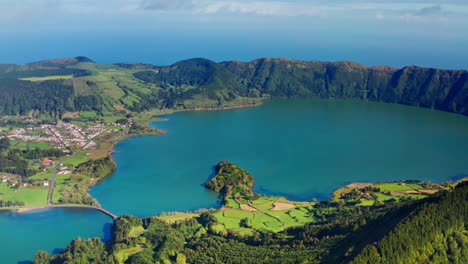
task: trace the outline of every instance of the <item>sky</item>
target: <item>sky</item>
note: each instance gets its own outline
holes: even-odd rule
[[[25,63],[44,59],[79,56],[87,56],[100,63],[129,62],[141,62],[163,65],[171,64],[179,60],[202,56],[216,61],[233,60],[249,61],[261,57],[285,57],[290,59],[331,61],[352,60],[369,66],[384,65],[399,67],[410,65],[456,69],[468,69],[468,0],[263,0],[255,1],[237,0],[68,0],[0,0],[0,63]]]

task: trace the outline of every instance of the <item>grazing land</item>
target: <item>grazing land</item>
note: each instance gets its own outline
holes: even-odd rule
[[[37,81],[55,80],[62,80],[71,79],[75,76],[71,75],[58,75],[54,76],[50,76],[40,77],[36,77],[18,78],[21,80],[28,81],[39,82]]]
[[[302,226],[309,223],[317,222],[323,214],[324,208],[316,205],[326,204],[328,201],[318,202],[298,202],[290,201],[282,197],[272,197],[255,194],[252,190],[254,180],[252,176],[245,170],[230,162],[222,161],[216,165],[216,175],[204,185],[208,188],[220,192],[223,200],[222,208],[212,211],[212,215],[216,218],[217,224],[212,227],[212,231],[224,234],[251,235],[256,231],[279,232],[292,227]],[[333,197],[334,206],[325,206],[327,210],[333,210],[337,205],[352,206],[373,206],[420,199],[428,197],[427,190],[439,191],[452,189],[457,185],[447,183],[443,185],[417,181],[408,181],[396,183],[353,183],[334,192]],[[174,214],[158,216],[158,218],[170,224],[199,216],[199,214],[178,212]],[[417,193],[403,193],[411,190]]]

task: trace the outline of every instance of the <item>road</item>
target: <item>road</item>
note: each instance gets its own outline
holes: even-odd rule
[[[48,201],[48,205],[52,205],[52,199],[56,183],[57,167],[58,166],[57,164],[54,168],[54,172],[51,181],[49,183],[50,187],[49,188]]]
[[[102,212],[110,216],[115,220],[118,216],[105,209],[101,207],[85,205],[73,204],[53,204],[52,201],[53,195],[55,188],[56,184],[57,168],[61,164],[58,164],[54,166],[54,172],[51,180],[49,183],[49,191],[47,204],[49,204],[45,207],[41,206],[37,207],[23,207],[26,209],[49,208],[62,208],[66,207],[71,208],[85,208],[94,209]],[[119,138],[123,137],[124,133],[120,133],[118,136],[112,137],[110,141],[114,140],[115,138]],[[88,140],[83,146],[81,149],[83,149],[93,140],[88,138]],[[74,156],[75,154],[79,152],[77,151],[70,156]]]

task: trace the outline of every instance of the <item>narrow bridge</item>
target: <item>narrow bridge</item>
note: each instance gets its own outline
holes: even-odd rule
[[[118,216],[107,210],[101,207],[91,206],[87,205],[73,204],[56,204],[52,205],[49,205],[43,208],[79,208],[92,209],[97,210],[113,218],[113,220],[115,220],[119,217]]]
[[[111,217],[115,220],[118,218],[118,215],[114,214],[111,212],[101,207],[87,205],[73,204],[50,204],[46,206],[28,206],[19,208],[18,210],[28,210],[39,209],[60,208],[80,208],[97,210]],[[2,208],[0,209],[13,210],[10,208]]]

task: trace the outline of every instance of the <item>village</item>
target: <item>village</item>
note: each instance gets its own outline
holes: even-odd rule
[[[75,124],[62,122],[55,124],[43,124],[38,127],[17,128],[9,131],[7,137],[13,141],[25,141],[46,142],[58,148],[64,148],[68,149],[72,148],[91,149],[97,146],[97,142],[93,139],[104,133],[113,132],[123,129],[128,128],[133,124],[129,123],[125,124],[113,123],[100,123],[100,122],[87,126],[81,127]]]
[[[59,122],[55,124],[44,124],[32,119],[10,126],[3,126],[0,136],[0,141],[4,138],[9,140],[10,148],[24,151],[36,149],[53,153],[39,156],[28,160],[26,168],[35,172],[26,177],[15,172],[5,171],[0,171],[0,200],[4,206],[14,206],[21,202],[30,205],[44,205],[48,203],[47,197],[49,192],[49,188],[53,188],[55,184],[54,180],[57,176],[58,191],[51,197],[56,203],[61,196],[61,190],[73,188],[74,178],[83,183],[82,176],[76,171],[79,165],[90,160],[93,152],[99,152],[101,144],[108,138],[122,132],[127,133],[132,123],[119,123],[89,122],[81,125],[64,122]],[[95,180],[91,178],[84,182]]]

